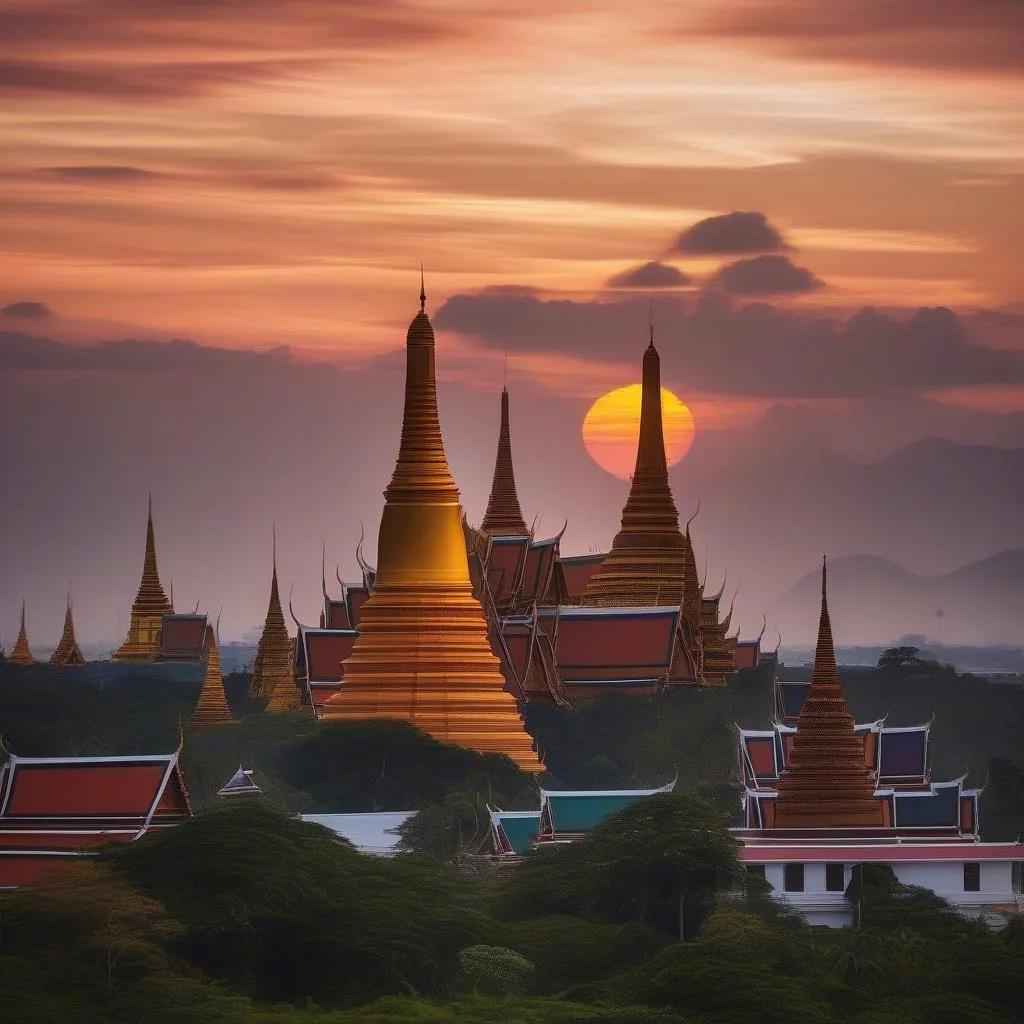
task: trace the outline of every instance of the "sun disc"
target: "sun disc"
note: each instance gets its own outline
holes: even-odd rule
[[[595,401],[587,413],[582,426],[582,436],[586,450],[595,463],[608,472],[623,479],[628,479],[634,470],[638,442],[642,391],[641,385],[635,384],[609,392]],[[662,387],[661,394],[663,429],[668,466],[676,465],[688,453],[693,441],[695,427],[691,411],[676,395]]]

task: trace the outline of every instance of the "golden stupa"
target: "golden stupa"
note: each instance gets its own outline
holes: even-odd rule
[[[820,623],[811,685],[798,719],[788,769],[779,780],[775,819],[775,828],[821,828],[882,827],[884,823],[884,803],[874,797],[875,781],[865,762],[863,739],[855,734],[854,718],[848,712],[838,676],[826,594],[826,566],[823,561]]]
[[[524,770],[538,772],[544,770],[512,696],[506,691],[500,665],[489,644],[484,613],[471,588],[459,493],[448,467],[439,424],[436,397],[434,332],[425,310],[425,295],[421,289],[420,310],[408,329],[406,384],[401,444],[393,477],[386,491],[378,544],[378,559],[372,592],[361,611],[358,636],[344,667],[343,688],[324,705],[323,719],[337,721],[383,718],[409,721],[440,741],[485,752],[506,754]]]
[[[14,647],[7,659],[10,663],[20,665],[31,665],[37,662],[31,651],[27,636],[25,621],[25,603],[23,599],[22,604],[19,633]]]
[[[173,608],[161,585],[157,568],[152,513],[152,501],[150,496],[148,511],[146,543],[142,576],[136,598],[132,608],[127,640],[110,656],[113,662],[142,662],[155,660],[159,652],[159,639],[164,616],[173,614]]]
[[[293,650],[280,603],[276,567],[276,535],[273,550],[273,567],[268,611],[254,661],[249,696],[252,700],[266,700],[266,710],[270,712],[284,712],[298,709],[300,705],[300,692],[296,685],[292,668]]]
[[[64,667],[85,666],[85,659],[77,642],[74,630],[71,597],[68,593],[63,632],[59,642],[50,659],[50,663]]]
[[[614,539],[611,550],[589,581],[584,592],[574,603],[596,607],[680,606],[683,602],[686,578],[687,544],[679,525],[679,518],[669,483],[662,424],[660,358],[654,344],[652,328],[650,341],[643,358],[641,411],[637,455],[629,496],[623,510],[620,530]]]
[[[214,727],[230,724],[233,720],[225,694],[216,636],[213,626],[207,625],[204,634],[205,666],[204,680],[197,703],[190,720],[191,727],[195,729]]]
[[[484,517],[481,524],[481,530],[491,535],[525,536],[528,532],[521,510],[516,488],[511,448],[509,418],[509,399],[507,388],[503,388],[501,396],[501,410],[499,436],[491,489]]]

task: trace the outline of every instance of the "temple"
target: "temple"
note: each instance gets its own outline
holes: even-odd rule
[[[160,649],[160,637],[164,616],[173,615],[173,609],[160,582],[157,567],[152,516],[152,501],[150,497],[147,524],[147,529],[143,571],[138,591],[132,608],[128,634],[125,641],[111,656],[111,660],[117,662],[147,662],[156,660]]]
[[[823,565],[819,632],[811,684],[775,681],[775,718],[769,731],[740,730],[739,755],[743,824],[732,832],[741,845],[741,862],[772,885],[772,895],[801,913],[812,924],[839,926],[851,924],[854,911],[845,894],[858,864],[887,864],[902,883],[927,887],[973,917],[1013,910],[1024,891],[1024,844],[980,842],[977,790],[964,787],[965,778],[933,783],[929,763],[929,725],[893,728],[881,720],[858,725],[848,712],[838,677],[827,600],[826,570]]]
[[[11,664],[22,665],[35,665],[36,660],[30,648],[27,636],[25,621],[25,603],[23,599],[21,612],[19,633],[14,647],[7,659]]]
[[[540,808],[536,811],[505,811],[489,808],[491,823],[488,842],[488,853],[501,861],[518,858],[530,851],[554,845],[574,842],[584,838],[607,817],[648,796],[674,792],[675,780],[655,789],[566,791],[540,790]]]
[[[491,648],[483,608],[472,592],[459,494],[446,461],[437,409],[434,335],[421,289],[421,308],[408,329],[406,382],[401,443],[394,473],[386,492],[378,543],[378,561],[369,596],[359,611],[358,633],[343,667],[344,680],[340,690],[326,701],[321,716],[329,721],[389,718],[409,721],[441,741],[481,751],[506,754],[526,771],[543,770],[514,698],[506,689],[499,662]]]
[[[86,663],[75,637],[70,593],[67,598],[65,621],[61,638],[50,659],[51,664],[63,667],[82,666]]]
[[[300,692],[296,685],[293,669],[293,646],[286,627],[279,596],[276,562],[276,534],[273,549],[271,587],[267,614],[254,661],[249,695],[251,699],[265,702],[265,710],[276,713],[296,710],[300,705]]]
[[[228,705],[224,688],[216,637],[213,627],[206,625],[204,642],[206,662],[204,679],[197,703],[189,723],[194,730],[230,724],[233,719]]]
[[[682,530],[667,475],[661,412],[660,360],[651,338],[644,355],[641,423],[635,473],[622,518],[622,527],[608,555],[561,556],[561,534],[539,539],[525,521],[516,486],[510,425],[510,395],[502,389],[498,437],[492,483],[483,520],[476,529],[463,518],[462,529],[472,591],[484,611],[491,648],[499,660],[507,691],[517,700],[571,706],[573,700],[613,692],[647,694],[683,686],[723,686],[727,677],[739,669],[757,667],[761,657],[760,638],[742,642],[732,628],[731,612],[720,615],[721,590],[712,594],[698,575],[689,523]],[[355,649],[370,595],[375,591],[379,574],[362,559],[361,543],[356,553],[363,575],[359,585],[346,585],[338,574],[340,597],[328,593],[325,566],[322,570],[323,607],[317,627],[298,625],[292,668],[300,701],[322,717],[347,684],[348,659]]]
[[[26,758],[3,751],[6,761],[0,769],[0,890],[34,883],[54,874],[77,858],[97,852],[105,844],[135,842],[149,831],[167,828],[191,817],[192,813],[178,759],[179,751],[166,755]]]

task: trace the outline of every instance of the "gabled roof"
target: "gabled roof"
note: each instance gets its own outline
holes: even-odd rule
[[[570,598],[577,597],[584,592],[592,575],[608,556],[605,552],[592,554],[572,556],[559,556],[559,562]]]
[[[541,789],[541,812],[542,828],[552,834],[585,832],[594,828],[606,817],[645,797],[674,791],[675,779],[667,785],[653,789],[616,790],[552,791]]]
[[[242,795],[261,795],[262,791],[252,778],[253,770],[245,769],[241,764],[233,775],[217,793],[218,796],[228,797]]]
[[[521,855],[527,852],[539,833],[540,811],[515,811],[507,812],[489,808],[495,852],[506,856]]]
[[[181,660],[198,661],[202,659],[204,653],[207,616],[198,614],[172,614],[163,617],[159,658],[166,660]]]
[[[342,662],[350,654],[358,633],[354,630],[335,630],[303,628],[299,633],[309,684],[341,682],[343,675]]]
[[[24,758],[12,754],[0,772],[0,827],[36,826],[48,823],[74,823],[85,826],[107,823],[131,824],[143,828],[151,824],[169,823],[192,815],[178,760],[178,752],[167,755],[65,758]]]

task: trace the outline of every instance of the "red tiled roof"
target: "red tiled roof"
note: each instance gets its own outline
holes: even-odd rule
[[[344,600],[336,600],[330,599],[327,605],[326,628],[331,629],[350,629],[349,612],[347,604]]]
[[[207,619],[205,615],[189,615],[171,615],[163,617],[161,640],[161,656],[165,658],[175,657],[200,659],[204,648],[204,642]]]
[[[369,598],[369,591],[364,587],[351,587],[347,589],[347,598],[349,606],[349,612],[350,628],[357,629],[361,610],[362,607]]]
[[[598,668],[645,669],[655,673],[667,671],[670,666],[678,621],[678,611],[661,609],[652,611],[631,609],[619,611],[589,610],[581,613],[575,610],[562,612],[558,620],[557,650],[559,666],[564,670]]]
[[[606,557],[605,553],[591,555],[562,557],[559,561],[570,597],[575,597],[580,595],[585,591],[590,578]]]
[[[522,598],[531,601],[542,599],[546,590],[555,558],[557,547],[552,540],[531,545],[528,551],[523,575],[522,590]]]
[[[350,654],[357,635],[355,630],[335,631],[305,630],[303,634],[305,645],[305,656],[309,682],[338,683],[343,677],[342,661]]]
[[[734,660],[736,670],[757,668],[760,650],[760,645],[759,641],[755,641],[749,642],[741,641],[736,644]]]
[[[841,861],[863,863],[934,861],[972,862],[986,860],[1024,861],[1024,844],[958,842],[952,841],[915,845],[905,843],[851,844],[833,843],[818,845],[787,845],[767,846],[745,845],[740,851],[740,860],[745,863],[819,862],[834,862]]]

